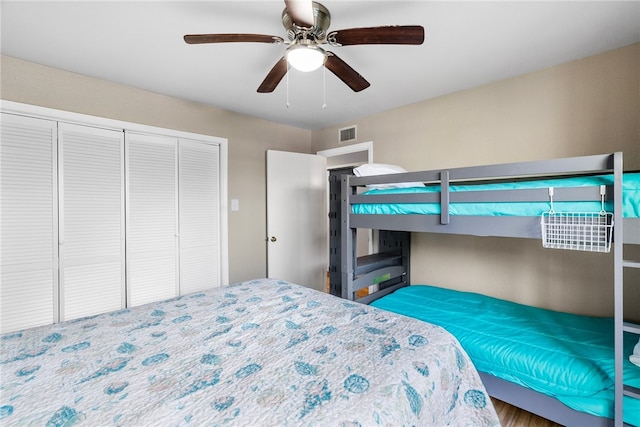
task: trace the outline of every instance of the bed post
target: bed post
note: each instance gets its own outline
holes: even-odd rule
[[[329,171],[329,271],[330,293],[335,296],[342,297],[342,271],[341,267],[342,259],[341,255],[342,241],[341,237],[342,219],[342,175],[353,175],[353,168],[351,167],[333,169]]]
[[[623,234],[622,189],[623,157],[621,152],[615,152],[613,156],[614,188],[614,278],[614,355],[615,359],[614,392],[614,425],[617,427],[623,427],[623,397],[624,393],[623,364],[624,355],[623,344],[623,329],[624,325],[623,314]]]
[[[353,280],[356,244],[356,230],[351,228],[349,222],[349,216],[351,208],[348,202],[348,195],[355,194],[355,188],[349,185],[349,175],[342,175],[341,205],[341,260],[342,298],[350,300],[354,300]]]

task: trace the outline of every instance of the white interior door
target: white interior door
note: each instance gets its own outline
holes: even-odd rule
[[[326,239],[326,189],[327,181],[325,157],[307,154],[267,150],[267,241],[268,277],[285,280],[322,291],[326,291],[327,248]]]

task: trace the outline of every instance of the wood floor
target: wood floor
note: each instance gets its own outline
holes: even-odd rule
[[[501,423],[502,427],[562,427],[562,426],[546,419],[515,407],[496,399],[491,398]]]

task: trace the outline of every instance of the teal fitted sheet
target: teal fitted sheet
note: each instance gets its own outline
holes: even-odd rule
[[[581,187],[605,185],[613,185],[613,175],[598,175],[553,179],[487,184],[461,185],[450,185],[450,192],[504,190],[558,187]],[[471,202],[469,203],[450,203],[449,208],[451,215],[504,216],[538,216],[550,210],[550,204],[546,202],[493,202],[481,203]],[[440,214],[440,203],[395,203],[391,204],[373,203],[353,204],[352,212],[356,214],[420,214],[429,215]],[[630,218],[640,218],[640,173],[626,173],[623,177],[623,216]],[[554,202],[554,209],[559,212],[599,212],[601,208],[601,202]],[[418,187],[381,189],[369,190],[362,194],[393,194],[416,193],[432,193],[441,191],[439,185]],[[613,207],[611,202],[606,202],[606,211],[612,212]]]
[[[415,318],[444,327],[459,340],[478,370],[555,397],[571,408],[594,415],[613,418],[614,387],[614,319],[576,315],[527,306],[482,295],[423,285],[413,285],[398,290],[373,302],[373,306]],[[640,427],[640,400],[625,397],[625,422]],[[634,365],[625,357],[624,370],[625,384],[640,388],[640,368]],[[624,333],[624,355],[631,355],[638,338],[635,334]]]

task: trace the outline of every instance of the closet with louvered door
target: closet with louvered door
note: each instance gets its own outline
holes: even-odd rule
[[[179,279],[177,238],[178,228],[177,181],[177,139],[152,135],[144,135],[127,132],[125,136],[127,181],[127,289],[128,307],[177,296]]]
[[[220,146],[196,141],[179,139],[179,188],[180,284],[180,295],[220,286],[220,253],[219,249],[220,233],[220,171],[219,167]]]
[[[221,175],[226,165],[223,139],[57,111],[9,103],[13,109],[2,108],[0,133],[0,333],[80,318],[165,299],[221,285],[223,281],[221,244],[226,235],[221,232],[221,223],[227,218],[221,210]]]
[[[57,264],[58,260],[57,183],[56,122],[47,120],[2,113],[0,123],[0,321],[0,332],[10,331],[49,324],[58,320],[56,305],[58,286]]]
[[[125,272],[124,171],[124,133],[120,131],[59,122],[58,129],[59,176],[60,302],[60,321],[68,320],[119,309],[125,307]]]

